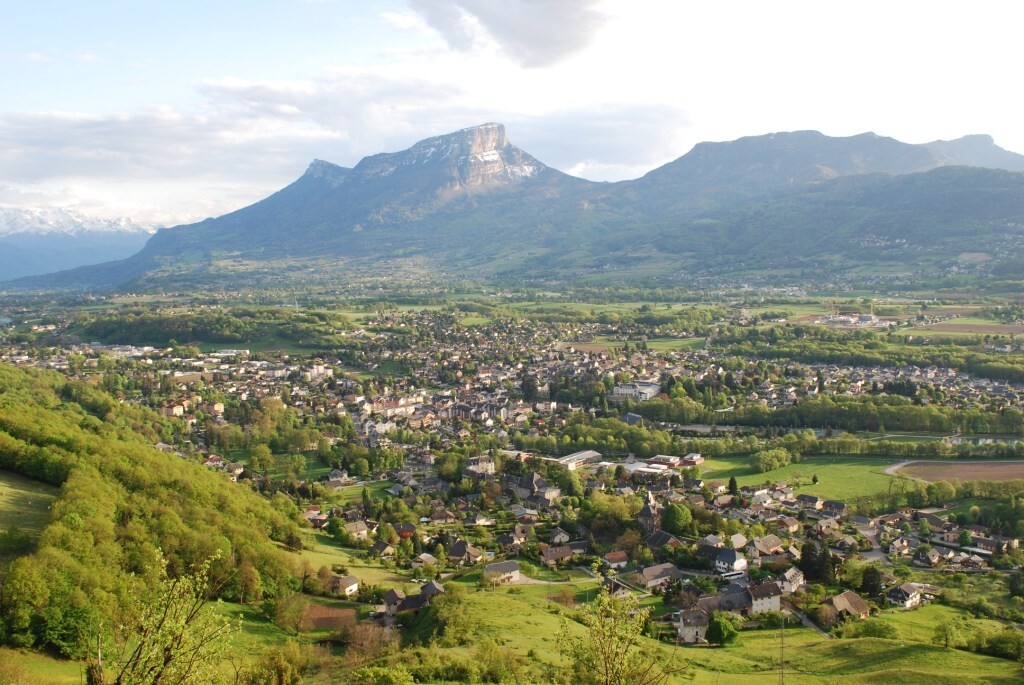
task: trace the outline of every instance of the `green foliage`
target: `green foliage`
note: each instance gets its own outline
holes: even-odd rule
[[[709,644],[725,645],[730,644],[738,638],[739,632],[728,615],[721,612],[715,612],[709,622],[706,638]]]
[[[667,506],[662,515],[662,528],[669,533],[676,535],[681,535],[688,531],[693,519],[690,510],[682,504],[674,503]]]
[[[664,683],[676,669],[654,654],[646,652],[638,646],[650,612],[649,608],[639,608],[634,597],[617,599],[602,591],[595,601],[578,610],[574,617],[588,629],[584,635],[574,634],[564,622],[559,635],[559,645],[564,657],[570,661],[573,682],[603,685],[652,685]]]
[[[0,604],[0,615],[9,643],[25,646],[41,646],[75,658],[90,650],[90,632],[82,626],[114,625],[119,609],[131,604],[142,583],[156,579],[162,571],[154,566],[154,550],[164,549],[171,578],[188,572],[202,561],[221,554],[210,570],[220,595],[231,600],[240,584],[230,581],[244,562],[250,564],[259,577],[262,594],[273,596],[289,583],[291,569],[283,554],[270,543],[270,538],[285,539],[298,530],[296,522],[276,512],[255,494],[199,466],[151,448],[161,437],[165,419],[144,409],[120,404],[98,389],[48,373],[0,367],[0,467],[63,486],[61,497],[51,505],[51,522],[43,531],[34,554],[20,558],[10,566]]]
[[[196,570],[173,577],[168,577],[164,557],[157,551],[153,566],[157,569],[153,591],[137,598],[124,612],[118,630],[122,637],[122,649],[113,661],[107,681],[113,685],[148,685],[160,683],[198,684],[216,682],[220,675],[220,662],[228,647],[227,636],[239,628],[216,614],[208,604],[208,593],[213,559],[203,560]]]
[[[352,672],[352,685],[414,685],[415,681],[410,673],[401,665],[387,667],[375,666],[364,667]]]
[[[793,461],[793,456],[788,450],[781,448],[758,451],[752,458],[752,463],[755,469],[762,473],[774,470],[788,465]]]

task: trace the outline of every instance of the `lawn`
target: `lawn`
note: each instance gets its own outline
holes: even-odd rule
[[[893,458],[817,457],[806,457],[800,462],[765,473],[756,472],[746,457],[708,459],[701,469],[701,476],[706,479],[727,481],[731,477],[735,477],[739,486],[758,484],[768,481],[787,481],[794,489],[797,494],[809,494],[830,499],[845,501],[862,496],[871,496],[888,491],[892,477],[885,474],[883,470],[901,461]],[[819,481],[816,485],[811,482],[814,475],[818,476]]]
[[[362,494],[364,488],[368,488],[372,499],[390,499],[392,496],[386,491],[395,484],[390,481],[379,481],[363,485],[356,485],[339,488],[335,492],[334,498],[340,503],[345,504],[353,502],[361,502]]]

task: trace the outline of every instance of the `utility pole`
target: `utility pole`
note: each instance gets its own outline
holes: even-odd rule
[[[785,622],[786,618],[784,613],[780,611],[780,615],[782,616],[781,626],[780,647],[780,685],[784,685],[785,681],[785,663],[784,648],[785,626]]]

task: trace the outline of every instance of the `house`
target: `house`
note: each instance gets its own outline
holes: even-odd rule
[[[482,514],[477,513],[470,516],[464,521],[464,525],[471,526],[469,525],[484,526],[486,527],[495,525],[496,521],[495,519]]]
[[[745,588],[732,582],[724,588],[716,595],[700,598],[697,602],[697,608],[711,615],[714,611],[723,611],[743,615],[749,614],[751,606],[751,597]]]
[[[403,591],[391,588],[383,595],[383,599],[386,615],[393,616],[397,614],[401,606],[406,599],[406,595]]]
[[[666,545],[673,549],[677,549],[684,545],[679,539],[663,530],[657,530],[647,537],[645,541],[648,547],[657,555]]]
[[[624,568],[628,565],[629,557],[628,552],[624,550],[615,550],[604,555],[604,564],[610,569],[614,569],[616,570]]]
[[[841,535],[841,524],[837,519],[831,518],[825,518],[816,522],[812,527],[811,531],[813,534],[823,538],[828,538]]]
[[[908,609],[921,605],[921,594],[918,588],[914,585],[910,583],[906,583],[890,588],[886,593],[886,599],[891,604],[901,606]]]
[[[244,472],[244,465],[237,462],[228,463],[224,468],[225,472],[228,474],[232,482],[237,482],[238,477]]]
[[[705,637],[709,624],[709,615],[700,609],[684,611],[679,613],[678,634],[680,639],[683,643],[690,644],[694,644],[706,641]]]
[[[932,548],[923,549],[919,548],[913,558],[913,564],[926,567],[933,567],[937,566],[942,558],[940,554],[936,549]]]
[[[780,585],[784,594],[794,593],[803,587],[805,583],[805,578],[803,572],[795,566],[793,566],[781,574],[776,578],[776,582]]]
[[[417,530],[415,524],[403,522],[394,524],[394,530],[400,539],[408,539],[414,536]]]
[[[823,512],[832,517],[843,517],[848,512],[847,506],[844,502],[833,500],[826,500],[822,503],[822,507]]]
[[[550,567],[554,566],[561,562],[567,561],[574,556],[574,551],[569,545],[562,545],[560,546],[551,546],[541,551],[541,561]]]
[[[781,599],[783,591],[779,584],[775,582],[770,582],[760,585],[751,585],[746,589],[751,598],[751,614],[761,613],[769,611],[778,612],[781,610]]]
[[[393,546],[387,542],[382,540],[374,543],[374,545],[370,548],[369,552],[372,556],[381,557],[389,557],[393,556],[395,551]]]
[[[520,565],[514,561],[504,561],[486,565],[484,568],[484,578],[490,579],[494,583],[513,583],[518,581],[520,577]]]
[[[552,545],[562,545],[568,543],[571,539],[571,535],[560,527],[555,527],[551,532],[549,540]]]
[[[365,522],[363,521],[357,521],[343,525],[345,530],[355,540],[363,540],[367,539],[369,530]]]
[[[681,571],[673,563],[663,563],[644,568],[638,572],[639,582],[649,589],[664,585],[681,577]]]
[[[632,589],[620,581],[614,578],[603,578],[601,585],[602,589],[607,592],[613,597],[620,598],[630,595],[632,593]]]
[[[714,561],[714,569],[720,573],[727,573],[745,571],[748,566],[746,558],[741,553],[731,549],[721,549]]]
[[[799,506],[804,509],[821,510],[824,505],[824,500],[816,496],[805,494],[800,494],[796,496],[796,501]]]
[[[801,528],[801,524],[799,520],[793,517],[786,517],[779,520],[779,525],[780,529],[792,534],[799,532]]]
[[[438,567],[438,559],[431,554],[423,552],[419,555],[410,561],[410,567],[414,569],[418,569],[428,564]]]
[[[782,540],[774,534],[770,534],[763,537],[751,540],[747,545],[747,549],[752,553],[756,552],[759,556],[768,556],[776,554],[782,550],[783,546]]]
[[[475,564],[484,556],[484,552],[480,550],[467,541],[459,539],[452,544],[448,554],[450,562],[460,564]]]
[[[329,591],[336,595],[342,595],[350,597],[358,593],[359,587],[359,580],[354,576],[349,575],[342,577],[335,576],[331,579],[328,586]]]
[[[452,524],[458,522],[458,517],[452,512],[444,508],[440,508],[433,511],[430,516],[431,522],[438,524]]]
[[[847,591],[828,599],[824,602],[836,611],[837,615],[845,617],[852,617],[862,620],[866,619],[870,613],[870,605],[858,595],[852,591]]]

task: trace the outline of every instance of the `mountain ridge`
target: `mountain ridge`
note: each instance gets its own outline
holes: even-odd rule
[[[999,193],[1018,194],[1017,166],[1024,171],[1024,156],[1002,150],[986,135],[915,145],[871,133],[835,139],[816,131],[784,132],[697,145],[685,155],[634,180],[598,184],[554,170],[511,143],[502,124],[490,123],[422,140],[405,150],[368,156],[350,169],[315,159],[296,181],[251,206],[195,224],[159,230],[139,253],[122,262],[16,283],[25,287],[95,286],[116,287],[134,278],[133,287],[155,283],[169,274],[214,276],[227,260],[266,264],[269,273],[275,260],[325,260],[333,264],[377,265],[410,259],[480,277],[535,275],[557,269],[565,274],[580,273],[603,263],[626,265],[646,261],[671,274],[674,259],[687,264],[717,263],[726,273],[731,267],[719,258],[732,254],[737,267],[762,260],[756,253],[745,257],[732,241],[772,244],[773,237],[755,235],[735,223],[738,216],[803,246],[791,254],[804,264],[815,260],[807,250],[843,247],[814,233],[816,223],[851,241],[844,225],[827,219],[829,210],[852,202],[885,241],[896,240],[901,229],[923,239],[913,218],[888,199],[885,189],[895,178],[921,177],[904,186],[924,196],[949,177],[928,173],[973,162],[979,167],[962,172],[965,186],[983,194],[979,180],[998,181],[980,163],[1014,167],[998,178]],[[933,217],[936,245],[961,244],[965,225],[995,238],[998,228],[1014,221],[1014,202],[994,202],[1004,214],[995,216],[961,193],[963,202],[943,216]],[[852,177],[879,178],[868,183],[891,216],[874,211],[870,193],[857,193],[858,184],[838,182]],[[934,253],[929,246],[903,252],[910,260]],[[786,224],[787,214],[809,225]]]

